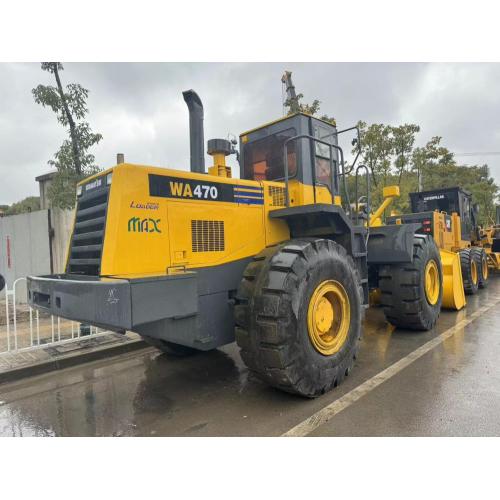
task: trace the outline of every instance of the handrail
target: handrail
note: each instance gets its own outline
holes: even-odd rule
[[[334,202],[334,195],[333,191],[334,187],[339,188],[336,178],[341,175],[343,176],[343,184],[347,200],[348,200],[348,196],[345,173],[344,168],[345,168],[343,151],[342,148],[334,144],[329,143],[308,134],[301,134],[288,138],[283,145],[284,152],[285,182],[285,195],[286,207],[289,207],[289,183],[288,160],[288,144],[292,141],[306,138],[313,142],[322,144],[329,147],[330,157],[330,168],[332,192],[332,205]],[[333,153],[332,149],[336,149],[340,153],[342,168],[342,174],[339,173],[337,167],[333,162]],[[316,174],[315,165],[312,165],[313,194],[315,204],[316,202]]]
[[[362,164],[356,168],[355,177],[355,195],[356,203],[355,201],[356,219],[356,226],[359,222],[359,209],[358,186],[358,175],[360,169],[364,169],[366,173],[366,181],[367,193],[366,197],[367,201],[366,206],[366,210],[369,217],[371,209],[370,204],[371,206],[370,199],[370,174],[369,170],[367,166]]]
[[[357,148],[357,152],[353,162],[350,169],[346,173],[348,176],[352,172],[361,153],[361,139],[360,134],[359,127],[360,126],[356,125],[351,127],[338,131],[333,132],[323,137],[323,139],[332,136],[337,136],[341,134],[352,130],[356,130],[357,134],[356,142]],[[344,164],[343,167],[344,170]]]

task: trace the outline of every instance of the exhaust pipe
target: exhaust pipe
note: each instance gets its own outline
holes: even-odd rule
[[[203,122],[204,118],[203,105],[199,97],[194,90],[183,91],[183,96],[189,110],[190,147],[190,168],[192,172],[205,173],[204,142],[204,127]]]

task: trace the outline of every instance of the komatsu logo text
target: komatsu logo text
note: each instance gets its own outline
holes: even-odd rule
[[[131,232],[161,233],[159,226],[161,220],[159,219],[146,218],[142,219],[138,217],[131,217],[128,222],[128,231]]]

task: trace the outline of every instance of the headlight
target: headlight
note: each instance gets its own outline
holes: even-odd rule
[[[82,192],[82,185],[78,185],[77,188],[77,195],[78,197],[81,196]]]
[[[112,172],[108,174],[107,173],[106,180],[106,184],[109,185],[111,184],[112,176]]]

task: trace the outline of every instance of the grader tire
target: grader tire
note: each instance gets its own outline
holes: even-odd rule
[[[413,244],[413,263],[392,264],[381,266],[379,270],[379,285],[381,293],[381,302],[387,321],[398,328],[413,330],[432,330],[439,316],[442,300],[443,289],[442,285],[443,281],[442,266],[439,251],[433,239],[427,235],[415,234]],[[434,280],[432,289],[426,289],[426,282],[429,278]]]
[[[156,348],[162,352],[170,355],[180,357],[184,357],[192,355],[200,351],[190,347],[178,344],[172,343],[161,339],[151,338],[153,337],[142,336],[143,340],[148,344]]]
[[[471,254],[476,263],[478,274],[478,288],[482,289],[487,288],[488,284],[489,275],[488,262],[488,258],[486,253],[484,249],[479,247],[471,247]]]
[[[287,392],[311,398],[321,395],[341,383],[351,370],[358,351],[363,310],[360,277],[353,261],[342,246],[330,240],[305,238],[292,240],[264,250],[251,261],[245,271],[237,293],[235,308],[235,335],[242,359],[251,372],[270,385]],[[331,307],[328,323],[321,323],[326,316],[319,312],[326,305],[327,309]],[[320,296],[329,286],[333,292]],[[318,327],[326,337],[318,337]]]
[[[473,257],[473,254],[471,248],[466,248],[459,251],[460,258],[463,282],[465,294],[469,295],[473,295],[478,292],[479,280],[479,271],[476,262]]]

